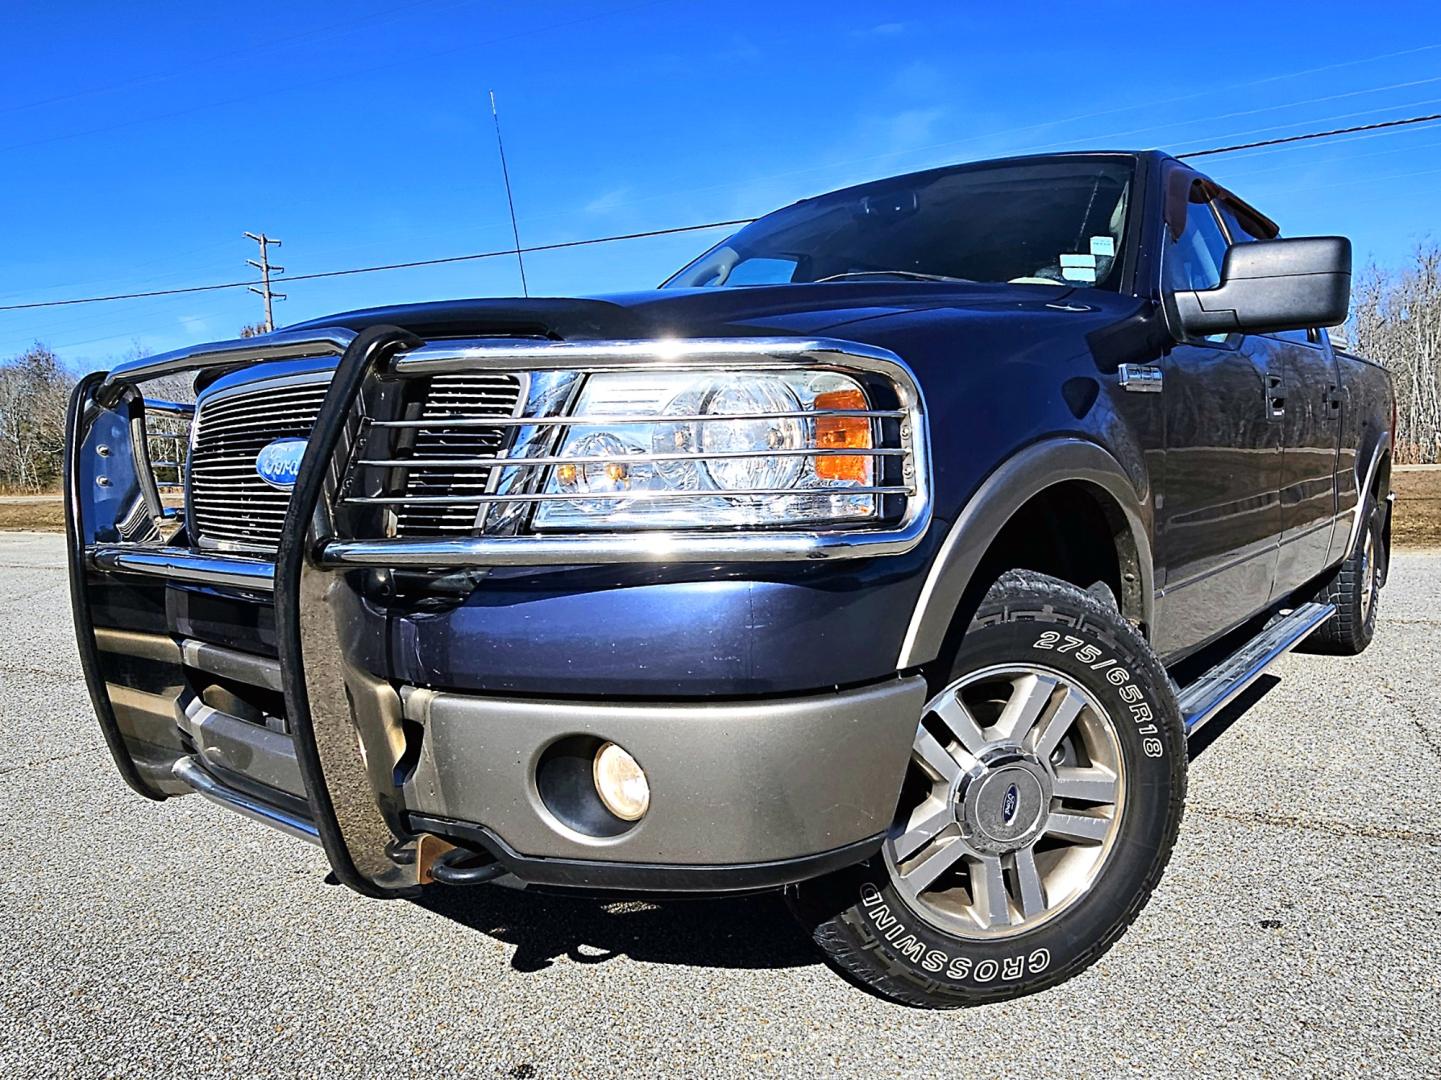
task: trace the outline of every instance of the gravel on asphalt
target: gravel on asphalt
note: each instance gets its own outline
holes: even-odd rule
[[[151,804],[128,791],[113,769],[90,711],[72,640],[60,536],[19,533],[0,536],[0,725],[0,797],[11,823],[0,835],[0,1076],[404,1076],[815,1075],[995,1076],[1322,1075],[1436,1076],[1441,1027],[1441,682],[1441,551],[1398,554],[1373,647],[1360,659],[1289,656],[1192,763],[1189,809],[1168,874],[1131,931],[1091,970],[1057,989],[1019,1001],[946,1014],[910,1010],[865,996],[825,968],[776,898],[616,904],[484,888],[443,890],[418,903],[370,901],[327,883],[321,852],[192,797]]]

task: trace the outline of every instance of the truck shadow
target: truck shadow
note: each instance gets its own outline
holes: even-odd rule
[[[623,956],[640,961],[690,966],[741,969],[777,969],[819,964],[819,955],[777,894],[737,898],[670,899],[662,901],[573,897],[486,886],[435,889],[414,903],[470,930],[513,946],[512,969],[523,972],[540,972],[562,958],[590,965]],[[1276,676],[1263,675],[1189,741],[1188,754],[1193,761],[1281,682]]]
[[[1233,701],[1225,707],[1188,740],[1188,757],[1193,761],[1215,742],[1219,740],[1230,728],[1279,684],[1280,678],[1270,674],[1263,674]]]
[[[777,895],[736,898],[681,899],[661,901],[597,899],[540,894],[492,886],[440,889],[415,901],[417,905],[479,933],[515,947],[511,968],[525,972],[541,971],[563,957],[578,963],[599,963],[621,956],[647,962],[719,968],[772,969],[805,966],[820,962],[818,954]]]

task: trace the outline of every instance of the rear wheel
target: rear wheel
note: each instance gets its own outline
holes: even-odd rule
[[[1185,738],[1173,694],[1162,666],[1130,625],[1093,595],[1041,574],[1011,572],[990,590],[919,724],[894,823],[879,855],[859,867],[791,889],[791,906],[832,962],[844,974],[883,996],[918,1007],[953,1007],[1019,996],[1060,982],[1088,966],[1121,935],[1148,898],[1164,867],[1179,827],[1186,775]]]
[[[1316,599],[1336,606],[1336,613],[1305,642],[1306,650],[1343,655],[1357,655],[1366,649],[1374,636],[1380,588],[1384,578],[1384,554],[1383,521],[1375,497],[1368,495],[1362,505],[1363,525],[1356,549],[1335,571],[1322,587]]]

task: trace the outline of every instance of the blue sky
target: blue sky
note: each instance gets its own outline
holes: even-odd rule
[[[0,266],[0,305],[244,279],[255,247],[240,234],[261,229],[285,240],[275,258],[292,273],[484,251],[511,243],[487,94],[498,93],[522,242],[540,244],[760,213],[845,183],[949,162],[1044,149],[1160,146],[1173,152],[1441,110],[1441,5],[1388,2],[1359,13],[1354,3],[1139,4],[781,3],[604,0],[525,4],[459,0],[364,0],[354,3],[15,3],[5,5],[6,62],[0,70],[0,200],[8,249]],[[1400,263],[1419,240],[1441,233],[1441,124],[1398,133],[1208,159],[1207,170],[1278,220],[1287,233],[1344,232],[1355,240],[1359,262]],[[78,369],[106,365],[124,354],[231,336],[261,314],[257,296],[231,291],[0,314],[0,358],[42,339]],[[368,304],[518,293],[514,260],[502,259],[290,285],[275,317],[281,324]],[[651,287],[719,236],[699,234],[528,256],[532,293],[580,295]]]

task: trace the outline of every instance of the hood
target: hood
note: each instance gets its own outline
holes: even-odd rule
[[[1085,300],[1069,300],[1081,290],[1051,286],[966,283],[840,282],[740,288],[668,289],[585,298],[495,298],[458,300],[358,310],[297,324],[289,330],[339,326],[358,331],[372,325],[393,324],[429,338],[497,334],[527,334],[571,340],[636,338],[837,334],[837,329],[852,323],[928,311],[1001,315],[1043,314],[1065,303],[1098,303],[1096,290],[1085,290]],[[1107,305],[1109,294],[1100,294],[1099,302]]]

